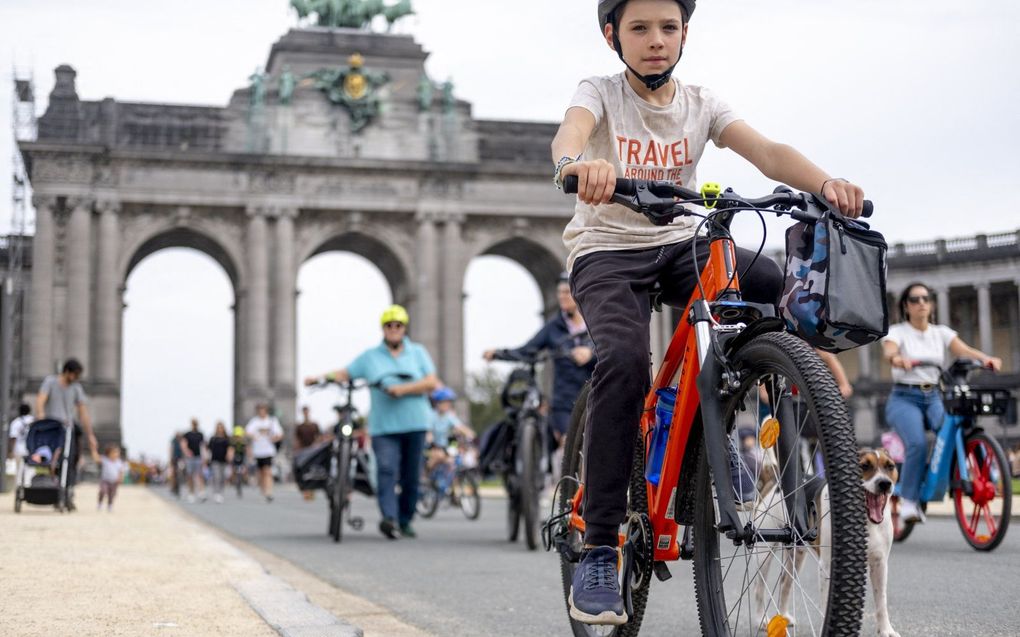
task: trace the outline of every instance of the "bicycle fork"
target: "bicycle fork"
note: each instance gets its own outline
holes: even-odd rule
[[[790,523],[785,529],[757,529],[750,523],[742,524],[736,508],[734,487],[730,469],[730,446],[724,420],[720,394],[731,388],[719,386],[724,379],[730,386],[736,381],[724,368],[719,358],[713,351],[712,324],[708,304],[703,301],[694,305],[693,311],[700,368],[696,381],[699,395],[703,427],[703,439],[715,492],[718,511],[718,531],[737,544],[743,543],[749,546],[758,541],[788,543],[814,539],[807,519],[806,504],[799,465],[796,461],[796,438],[780,434],[778,453],[781,470],[781,485]]]

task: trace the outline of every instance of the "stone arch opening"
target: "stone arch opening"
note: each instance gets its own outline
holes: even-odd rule
[[[147,257],[159,251],[170,248],[190,248],[208,256],[221,266],[231,281],[235,295],[240,286],[240,272],[235,260],[221,243],[204,233],[192,228],[182,227],[175,227],[158,233],[148,238],[132,251],[121,277],[122,284],[126,282],[131,273],[138,264]]]
[[[404,263],[384,241],[359,232],[348,232],[330,238],[314,247],[299,263],[297,274],[298,295],[297,300],[297,363],[298,379],[347,366],[360,353],[378,343],[381,336],[379,317],[383,309],[391,303],[408,304],[411,298],[408,271]],[[298,382],[296,411],[306,404],[310,409],[312,418],[324,427],[333,423],[335,416],[332,407],[338,398],[334,391],[311,391]],[[360,391],[354,398],[356,404],[367,413],[369,397]]]
[[[543,298],[543,311],[548,317],[556,308],[556,284],[565,267],[562,258],[541,244],[523,237],[513,237],[495,243],[482,252],[480,256],[491,255],[505,257],[517,263],[530,273],[538,286]]]
[[[123,308],[118,341],[121,347],[120,402],[119,416],[121,438],[134,456],[140,453],[165,459],[173,432],[186,430],[192,417],[197,418],[206,437],[212,435],[216,421],[222,420],[227,427],[235,424],[238,354],[235,313],[237,276],[207,249],[202,251],[192,243],[184,245],[165,235],[147,244],[132,257],[123,285]]]
[[[302,265],[311,258],[329,252],[347,252],[364,258],[382,273],[392,293],[393,302],[407,305],[411,299],[411,290],[409,286],[408,267],[395,250],[391,249],[383,240],[361,232],[354,231],[336,235],[321,243],[300,261]]]

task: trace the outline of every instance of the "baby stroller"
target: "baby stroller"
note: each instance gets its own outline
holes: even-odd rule
[[[31,424],[26,439],[27,454],[25,455],[16,479],[15,512],[20,513],[22,502],[42,506],[54,506],[61,512],[68,508],[68,492],[67,485],[72,437],[68,427],[59,421],[52,419],[42,419]]]

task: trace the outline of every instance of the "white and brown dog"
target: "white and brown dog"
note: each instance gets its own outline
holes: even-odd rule
[[[890,624],[887,603],[887,585],[888,561],[893,541],[890,497],[898,477],[896,466],[886,450],[865,448],[858,451],[868,519],[867,560],[875,604],[877,634],[881,637],[900,637]],[[820,524],[818,537],[810,549],[818,558],[819,581],[821,589],[820,599],[827,599],[829,576],[826,569],[830,561],[831,534],[830,517],[828,513],[828,486],[820,489],[815,497]],[[773,472],[771,480],[764,480],[753,514],[757,524],[779,528],[787,524],[785,507]],[[778,609],[792,627],[796,622],[792,612],[793,579],[789,574],[800,571],[807,550],[803,549],[784,550],[779,586]],[[764,612],[765,582],[768,576],[770,558],[767,554],[759,553],[759,574],[755,583],[755,600],[759,615]],[[765,466],[776,461],[766,454]]]
[[[898,477],[896,464],[884,448],[862,449],[859,453],[859,463],[862,473],[868,519],[868,534],[867,555],[869,572],[875,604],[877,633],[881,637],[900,637],[890,624],[887,603],[887,586],[888,562],[894,536],[891,514],[891,506],[890,497]]]

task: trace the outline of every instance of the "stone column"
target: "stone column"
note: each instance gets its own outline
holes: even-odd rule
[[[950,290],[948,286],[942,286],[934,289],[937,299],[937,306],[936,323],[943,325],[951,325],[950,314],[951,307],[950,302]]]
[[[65,243],[65,266],[67,274],[67,329],[65,349],[61,358],[76,357],[86,369],[86,373],[91,377],[89,337],[91,333],[91,310],[90,297],[91,267],[93,252],[91,242],[91,210],[93,202],[87,199],[75,199],[67,202],[71,210],[68,222]]]
[[[296,394],[296,329],[295,325],[296,307],[296,276],[295,253],[294,220],[298,214],[296,209],[286,208],[280,210],[276,223],[276,263],[273,308],[274,317],[273,358],[273,383],[275,396],[289,405],[281,405],[288,420],[292,420],[294,416],[293,401]]]
[[[990,284],[988,281],[975,284],[977,290],[978,302],[979,349],[988,354],[993,354],[993,341],[991,311]]]
[[[248,210],[247,244],[249,268],[245,314],[247,339],[245,345],[245,375],[248,393],[255,392],[260,396],[264,395],[268,385],[269,360],[269,326],[268,303],[269,286],[267,234],[266,227],[265,210],[251,207]]]
[[[437,257],[437,243],[435,221],[435,212],[420,210],[415,218],[418,223],[417,234],[417,248],[416,271],[413,294],[415,305],[412,317],[411,331],[414,339],[424,345],[432,356],[438,356],[440,339],[439,291],[439,263]]]
[[[1016,279],[1014,283],[1017,287],[1017,303],[1014,309],[1017,312],[1013,321],[1014,329],[1012,336],[1013,372],[1020,373],[1020,279]],[[1020,235],[1020,230],[1017,234]]]
[[[53,329],[53,284],[55,260],[55,231],[54,216],[56,204],[56,198],[36,195],[32,200],[36,210],[35,233],[32,244],[31,289],[29,296],[29,310],[27,332],[30,339],[28,345],[30,375],[34,381],[54,372]],[[33,392],[36,387],[29,387]]]
[[[119,226],[118,221],[119,203],[105,200],[99,204],[100,215],[97,251],[98,263],[95,295],[96,301],[95,348],[95,368],[92,377],[99,383],[116,385],[119,377],[118,360],[118,345],[120,338],[117,321],[117,316],[121,309],[122,302],[119,295],[120,283],[117,271],[117,259],[119,252]]]
[[[442,276],[442,305],[441,354],[438,358],[437,365],[441,371],[441,379],[460,394],[464,394],[463,323],[463,275],[461,230],[464,218],[461,214],[450,214],[445,221],[441,254],[443,263]]]

